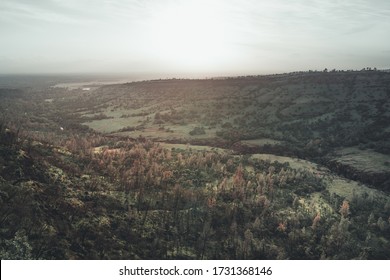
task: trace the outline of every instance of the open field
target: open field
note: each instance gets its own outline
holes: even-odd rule
[[[370,173],[370,172],[377,173],[384,173],[389,171],[390,165],[390,159],[387,155],[380,153],[374,151],[370,149],[365,150],[361,150],[355,147],[349,147],[343,149],[337,150],[335,154],[336,161],[344,165],[350,166],[360,171]]]

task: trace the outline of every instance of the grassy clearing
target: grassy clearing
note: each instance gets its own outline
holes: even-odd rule
[[[307,171],[319,173],[323,173],[325,169],[314,163],[309,161],[296,158],[281,156],[274,155],[270,154],[254,154],[250,157],[257,159],[273,162],[278,161],[276,162],[285,163],[289,163],[289,166],[294,169],[303,169]]]
[[[333,177],[333,179],[330,175],[327,179],[328,183],[327,188],[330,193],[334,193],[342,197],[344,197],[348,200],[352,200],[355,195],[361,195],[366,194],[373,197],[389,197],[388,195],[381,191],[371,188],[364,184],[359,183],[355,181],[346,179],[338,176]]]
[[[189,144],[175,144],[160,142],[159,144],[163,147],[169,149],[178,149],[185,150],[204,151],[213,151],[221,153],[225,153],[230,151],[228,150],[214,147],[210,146],[191,145]]]
[[[94,130],[103,133],[111,133],[119,130],[125,128],[123,127],[131,126],[135,126],[139,125],[142,121],[142,117],[134,117],[132,118],[124,118],[110,119],[94,120],[90,122],[83,123],[83,124],[88,126]]]
[[[262,138],[260,139],[244,140],[240,142],[243,144],[249,146],[256,146],[273,145],[279,145],[283,144],[283,142],[278,140],[266,138]]]
[[[340,164],[351,166],[358,170],[368,172],[379,173],[384,172],[388,172],[390,164],[390,156],[382,154],[369,149],[365,150],[361,150],[356,147],[350,147],[348,148],[341,149],[336,152],[336,161],[342,163]]]
[[[362,195],[366,194],[375,198],[380,197],[390,197],[389,195],[379,190],[371,188],[367,185],[332,174],[328,169],[317,164],[312,162],[295,158],[280,156],[273,155],[269,154],[255,154],[250,157],[254,158],[268,161],[273,162],[277,161],[281,163],[288,163],[291,168],[298,170],[303,170],[308,171],[324,178],[327,185],[327,190],[331,193],[333,193],[345,198],[348,200],[352,200],[353,197],[357,195]],[[321,194],[317,194],[313,199],[313,203],[318,204],[319,201],[317,196]],[[321,203],[324,203],[322,198]]]

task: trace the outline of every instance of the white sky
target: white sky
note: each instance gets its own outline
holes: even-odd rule
[[[157,73],[184,76],[189,74],[238,75],[272,73],[326,68],[347,69],[360,69],[364,67],[390,68],[390,0],[242,0],[105,0],[0,0],[0,73],[45,73],[88,72]]]

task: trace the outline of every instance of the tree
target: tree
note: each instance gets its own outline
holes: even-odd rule
[[[349,207],[350,209],[349,202],[346,200],[344,200],[342,205],[341,206],[339,211],[343,218],[347,218],[350,213]]]
[[[314,219],[313,218],[312,229],[316,229],[317,228],[319,223],[321,219],[321,216],[319,212],[318,212]]]
[[[32,248],[28,241],[26,234],[24,230],[20,230],[18,231],[17,231],[13,239],[9,240],[6,240],[4,243],[5,246],[0,251],[0,259],[5,260],[29,260],[33,259],[32,254]]]

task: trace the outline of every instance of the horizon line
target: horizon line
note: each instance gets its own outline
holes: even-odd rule
[[[221,74],[215,73],[173,73],[149,72],[114,72],[116,71],[108,72],[8,72],[10,73],[0,72],[0,76],[4,77],[9,76],[44,77],[58,77],[63,76],[68,77],[77,76],[104,77],[104,76],[112,78],[116,77],[120,77],[124,78],[129,76],[129,78],[146,78],[146,76],[150,76],[147,80],[151,80],[188,79],[192,80],[207,79],[251,77],[267,76],[291,74],[307,73],[346,72],[362,72],[367,71],[376,72],[390,72],[390,67],[376,68],[378,67],[366,67],[359,69],[345,69],[327,68],[327,67],[321,70],[317,69],[286,71],[278,71],[266,73],[219,73]],[[156,77],[150,77],[155,75]]]

